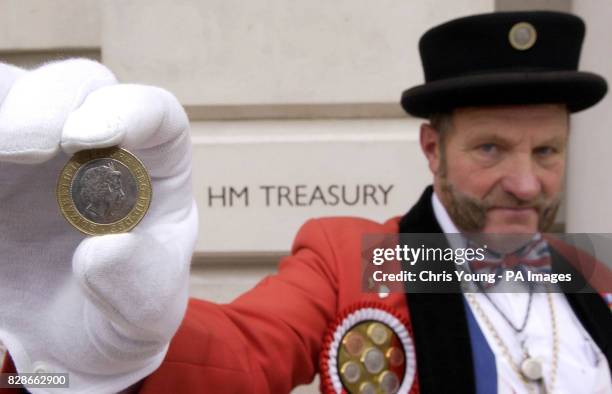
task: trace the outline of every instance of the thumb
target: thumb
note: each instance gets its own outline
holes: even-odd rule
[[[85,239],[77,248],[73,257],[73,271],[90,301],[117,328],[125,335],[133,339],[167,342],[178,328],[186,307],[188,295],[188,284],[190,256],[186,257],[173,248],[172,244],[164,245],[147,233],[129,233],[98,236]]]

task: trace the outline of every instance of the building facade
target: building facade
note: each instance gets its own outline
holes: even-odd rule
[[[58,58],[80,56],[102,61],[124,82],[158,85],[174,93],[184,105],[191,120],[194,155],[195,194],[199,205],[201,230],[193,263],[191,287],[192,295],[226,303],[274,270],[279,258],[288,252],[293,236],[303,221],[311,217],[338,215],[362,216],[380,221],[406,212],[431,178],[418,143],[418,130],[421,120],[405,116],[398,102],[403,89],[421,83],[423,77],[417,46],[420,35],[431,26],[459,16],[496,10],[549,9],[573,12],[586,19],[587,31],[581,68],[602,74],[612,81],[610,51],[612,4],[607,0],[463,0],[451,1],[351,0],[328,1],[238,0],[138,0],[126,1],[66,0],[0,0],[0,60],[27,67]],[[612,183],[606,177],[612,167],[612,134],[608,129],[612,126],[611,95],[597,106],[573,117],[565,202],[557,226],[570,232],[612,232]],[[316,384],[295,390],[301,393],[316,392]]]

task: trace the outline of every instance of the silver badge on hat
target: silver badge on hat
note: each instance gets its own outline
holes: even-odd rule
[[[510,30],[508,35],[509,41],[513,48],[520,50],[526,50],[531,48],[535,44],[537,37],[537,32],[534,26],[527,22],[519,22],[514,25]]]

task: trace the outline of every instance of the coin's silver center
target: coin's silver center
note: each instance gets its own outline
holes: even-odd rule
[[[520,27],[515,31],[514,35],[514,39],[516,43],[522,46],[524,46],[530,42],[532,36],[531,32],[528,28],[524,27]]]
[[[81,215],[92,222],[100,224],[109,224],[120,220],[127,216],[136,203],[138,193],[136,180],[126,166],[117,160],[106,158],[91,160],[83,165],[74,176],[71,187],[71,195],[76,208]]]

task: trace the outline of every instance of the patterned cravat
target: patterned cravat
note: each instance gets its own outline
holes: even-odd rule
[[[524,275],[528,271],[542,273],[551,273],[551,260],[550,253],[547,241],[543,237],[539,236],[538,238],[523,246],[514,252],[506,254],[502,254],[489,250],[485,253],[485,257],[482,261],[476,260],[472,260],[469,264],[470,270],[477,275],[481,273],[488,274],[502,275],[504,271],[508,270],[515,271],[521,271]],[[470,243],[467,243],[472,247],[479,247]]]

